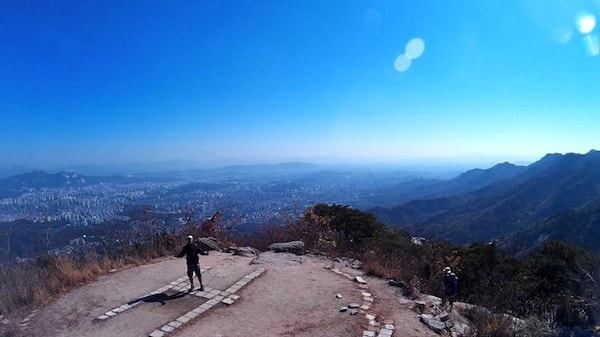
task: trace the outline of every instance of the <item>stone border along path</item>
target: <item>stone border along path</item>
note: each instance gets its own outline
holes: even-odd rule
[[[172,332],[188,323],[221,302],[227,305],[232,304],[241,297],[235,293],[253,280],[265,272],[265,268],[260,268],[245,276],[224,291],[208,287],[204,287],[204,291],[195,291],[191,293],[198,297],[209,300],[206,302],[168,323],[150,333],[148,337],[162,337]],[[137,299],[141,299],[145,297],[159,294],[171,289],[183,292],[189,290],[189,280],[187,276],[183,276],[172,282]],[[97,321],[104,321],[121,313],[132,308],[142,302],[142,300],[131,303],[124,304],[119,307],[115,308],[96,318]]]
[[[375,298],[368,291],[369,288],[366,281],[361,276],[353,276],[343,272],[336,268],[326,268],[339,275],[345,276],[347,278],[352,281],[356,281],[359,285],[359,290],[363,297],[363,301],[362,305],[355,303],[348,304],[348,308],[355,310],[350,312],[352,314],[357,314],[358,312],[357,308],[359,308],[361,313],[364,313],[369,325],[368,330],[364,330],[361,337],[392,337],[395,328],[394,321],[390,319],[383,320],[383,328],[380,323],[376,321],[376,315],[368,312],[371,308]]]

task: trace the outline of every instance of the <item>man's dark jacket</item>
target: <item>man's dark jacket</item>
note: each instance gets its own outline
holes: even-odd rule
[[[202,253],[201,252],[194,243],[187,243],[182,249],[181,253],[175,257],[182,258],[185,254],[187,266],[188,265],[195,265],[199,263],[199,259],[198,254]]]

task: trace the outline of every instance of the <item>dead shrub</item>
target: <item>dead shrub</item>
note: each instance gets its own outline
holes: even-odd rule
[[[11,320],[10,323],[6,324],[0,324],[0,336],[3,337],[17,337],[22,335],[21,330],[19,327],[19,325],[16,320]]]
[[[519,320],[515,325],[514,333],[514,337],[532,337],[549,336],[553,334],[553,330],[548,322],[536,317],[530,317],[523,320]]]
[[[63,257],[61,257],[56,259],[56,265],[57,275],[58,279],[62,281],[63,287],[67,288],[75,285],[82,281],[81,278],[81,271],[75,266],[73,261]]]
[[[508,315],[495,313],[486,308],[480,307],[474,307],[465,314],[465,315],[471,322],[474,325],[476,333],[476,337],[515,337],[515,318]],[[542,337],[543,335],[536,335]]]
[[[397,268],[401,265],[392,259],[386,258],[379,255],[374,252],[367,252],[361,256],[360,260],[362,263],[362,268],[370,275],[386,279],[403,279],[402,274],[403,274],[401,268]]]

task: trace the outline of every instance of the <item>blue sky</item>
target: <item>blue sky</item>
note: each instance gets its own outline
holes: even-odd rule
[[[19,165],[37,168],[50,168],[65,165],[111,165],[136,162],[191,161],[209,165],[294,161],[404,164],[423,163],[463,163],[524,162],[535,160],[550,152],[584,152],[600,148],[600,61],[596,20],[600,15],[600,1],[500,1],[380,1],[376,0],[312,1],[269,0],[253,1],[8,1],[0,4],[0,166]],[[406,52],[406,44],[413,39],[424,42],[424,52],[405,69],[397,69],[394,62]]]

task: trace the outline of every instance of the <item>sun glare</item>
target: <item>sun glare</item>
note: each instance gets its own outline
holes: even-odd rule
[[[595,27],[596,21],[595,16],[591,14],[587,13],[578,16],[576,20],[575,24],[580,33],[584,34],[588,34],[592,32]]]

